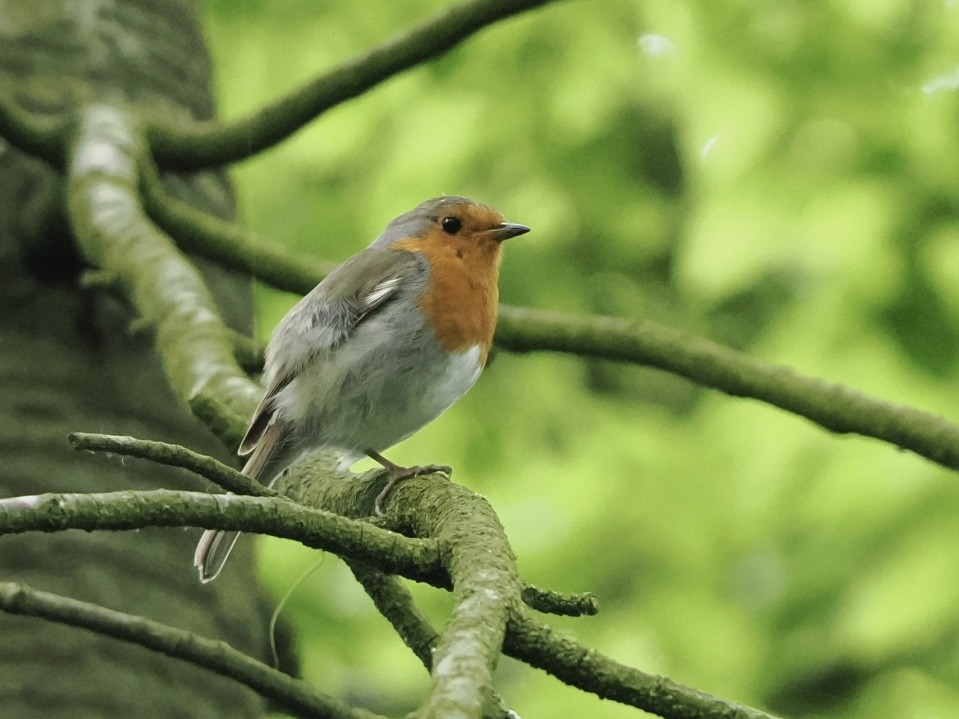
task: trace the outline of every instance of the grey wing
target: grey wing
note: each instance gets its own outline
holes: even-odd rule
[[[265,377],[269,388],[256,410],[238,450],[240,456],[252,454],[269,428],[275,424],[275,400],[278,393],[291,382],[310,361],[321,353],[330,351],[345,341],[368,316],[385,305],[401,291],[408,288],[418,292],[420,284],[426,285],[427,273],[423,260],[410,252],[374,247],[370,247],[339,266],[289,311],[277,327],[266,352]]]

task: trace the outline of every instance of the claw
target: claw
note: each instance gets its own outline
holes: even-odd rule
[[[366,454],[382,465],[389,476],[388,482],[377,496],[374,502],[374,513],[378,516],[384,516],[382,505],[397,484],[402,481],[417,476],[435,473],[444,473],[449,479],[453,473],[450,466],[433,464],[429,465],[408,467],[402,467],[391,462],[375,451],[367,450]]]

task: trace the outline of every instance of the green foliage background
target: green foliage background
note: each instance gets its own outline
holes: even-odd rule
[[[325,115],[294,139],[235,169],[244,222],[255,231],[303,251],[340,261],[367,244],[392,217],[433,195],[466,194],[491,203],[535,231],[509,245],[500,289],[506,303],[645,318],[684,328],[798,370],[959,420],[959,6],[954,2],[879,0],[690,1],[576,0],[552,5],[489,29],[437,62],[418,68]],[[599,595],[600,616],[554,623],[621,661],[721,695],[796,717],[864,718],[959,717],[959,477],[873,440],[835,437],[779,410],[703,390],[658,372],[561,356],[500,354],[473,392],[443,418],[389,454],[396,462],[449,462],[457,480],[487,495],[506,525],[526,579],[541,586]],[[306,0],[214,0],[205,5],[224,117],[237,117],[447,5],[441,0],[365,3]],[[427,677],[336,559],[327,558],[294,594],[286,611],[299,630],[307,677],[324,688],[391,712],[413,707]],[[523,717],[634,717],[639,713],[597,700],[507,660],[498,676],[502,694]],[[278,597],[316,560],[314,554],[290,543],[264,542],[263,577]],[[264,337],[295,298],[263,290],[260,325]],[[440,622],[446,596],[417,589]]]

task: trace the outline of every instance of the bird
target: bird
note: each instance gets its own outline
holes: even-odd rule
[[[370,245],[338,266],[284,316],[274,331],[265,351],[263,379],[266,389],[237,452],[246,459],[242,473],[272,486],[283,470],[303,456],[323,450],[339,451],[344,470],[366,455],[383,467],[389,479],[373,505],[377,515],[395,484],[407,478],[433,472],[452,473],[451,467],[440,465],[403,467],[388,460],[381,452],[407,438],[445,412],[476,383],[489,358],[498,311],[498,278],[504,241],[531,231],[527,225],[507,222],[499,210],[462,196],[443,196],[426,201],[392,220]],[[212,581],[221,571],[240,533],[207,529],[197,546],[193,560],[203,583]]]

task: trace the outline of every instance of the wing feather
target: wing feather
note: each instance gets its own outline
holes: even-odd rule
[[[291,309],[277,327],[267,350],[264,376],[268,386],[267,391],[254,413],[251,422],[238,450],[240,456],[253,455],[275,420],[277,395],[319,354],[333,349],[348,339],[365,318],[384,306],[406,286],[420,278],[425,282],[422,260],[411,252],[370,247],[341,265]]]

